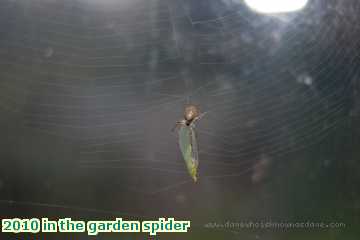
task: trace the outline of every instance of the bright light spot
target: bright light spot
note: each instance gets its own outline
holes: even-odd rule
[[[304,84],[308,86],[312,85],[313,81],[312,77],[306,74],[303,74],[297,77],[297,82]]]
[[[308,0],[245,0],[245,2],[249,7],[255,11],[262,13],[272,14],[273,13],[280,13],[296,11],[301,9],[306,6]]]

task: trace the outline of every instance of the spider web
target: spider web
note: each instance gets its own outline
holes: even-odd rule
[[[342,4],[330,1],[314,1],[303,12],[278,16],[264,16],[253,13],[241,2],[217,1],[206,8],[205,1],[122,1],[118,3],[109,2],[110,8],[95,2],[77,1],[38,1],[5,1],[0,4],[1,18],[1,84],[0,102],[2,115],[17,119],[14,124],[28,134],[35,134],[45,141],[65,141],[68,152],[52,161],[62,174],[69,172],[71,179],[79,181],[73,191],[82,191],[81,186],[85,185],[86,191],[92,191],[91,186],[103,186],[101,202],[117,208],[153,215],[175,214],[166,198],[182,203],[202,188],[206,192],[212,186],[228,188],[229,183],[251,182],[255,184],[262,180],[271,167],[288,163],[296,152],[316,146],[350,118],[353,84],[358,73],[357,58],[358,41],[353,40],[357,33],[356,18],[344,17],[345,12],[358,8],[358,3],[346,7]],[[175,122],[181,118],[184,105],[190,101],[208,113],[197,125],[196,129],[200,148],[199,184],[193,184],[187,172],[179,150],[176,135],[169,132]],[[164,204],[165,210],[133,209],[134,198],[140,206],[142,197],[150,203]],[[61,157],[70,159],[61,163]],[[64,202],[75,203],[64,198]],[[115,204],[121,199],[121,205]]]

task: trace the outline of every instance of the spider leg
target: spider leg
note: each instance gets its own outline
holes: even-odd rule
[[[202,113],[197,117],[195,118],[194,119],[191,124],[194,128],[195,126],[195,122],[199,120],[205,115],[208,113],[206,112]]]

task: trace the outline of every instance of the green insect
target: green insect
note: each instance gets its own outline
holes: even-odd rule
[[[185,161],[188,172],[194,181],[195,183],[197,180],[197,171],[199,163],[198,154],[198,147],[196,138],[195,127],[195,122],[205,115],[205,113],[200,114],[200,113],[197,107],[193,105],[189,105],[185,107],[184,115],[184,119],[177,121],[175,126],[178,130],[179,144],[181,152]]]

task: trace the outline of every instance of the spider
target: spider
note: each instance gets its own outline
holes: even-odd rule
[[[174,126],[173,130],[177,128],[177,127],[184,126],[195,127],[195,122],[201,119],[206,113],[206,112],[200,114],[200,112],[198,108],[194,105],[188,105],[185,107],[184,114],[184,118],[176,122],[175,126]]]

